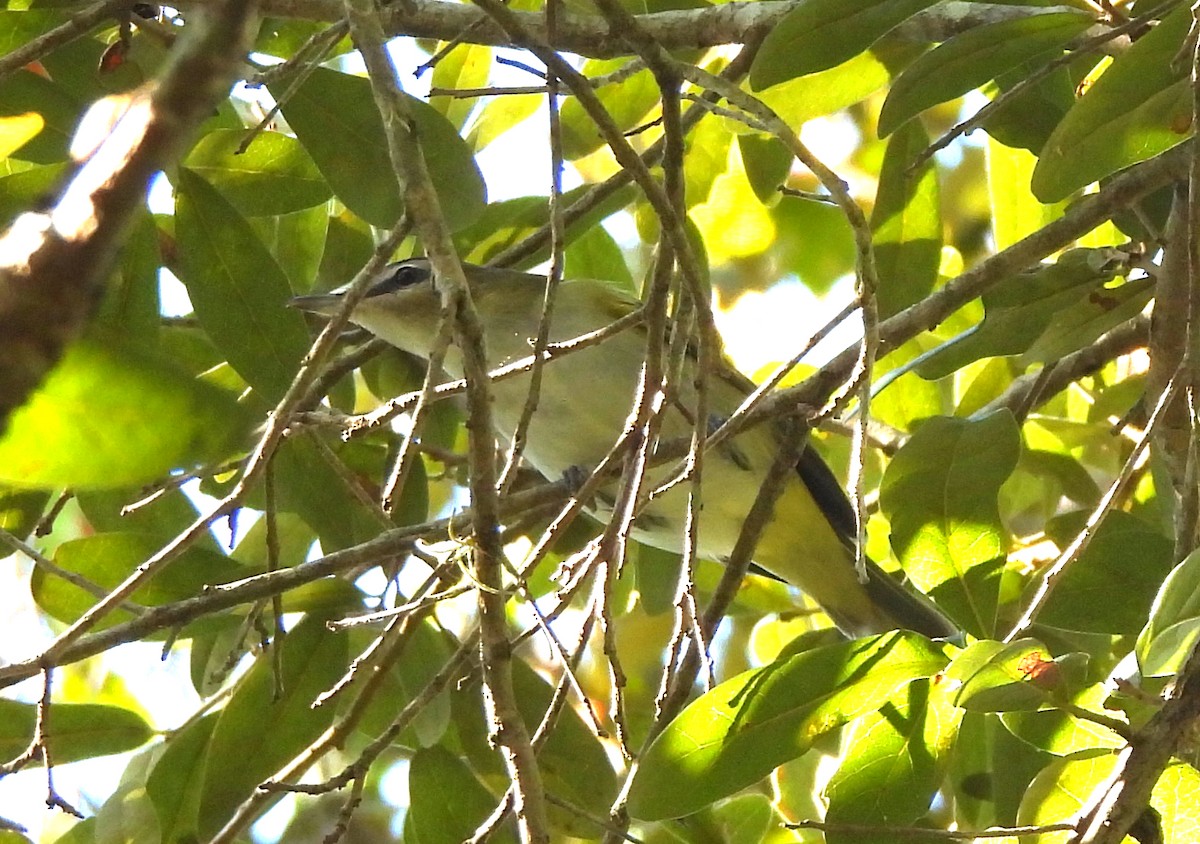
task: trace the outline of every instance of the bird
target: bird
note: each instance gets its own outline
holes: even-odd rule
[[[752,556],[756,568],[795,587],[815,601],[845,636],[852,639],[904,628],[933,638],[954,639],[959,629],[930,599],[913,591],[868,559],[863,580],[855,566],[856,519],[847,495],[816,449],[806,444],[797,461],[796,472],[784,485]],[[523,460],[551,481],[597,466],[618,439],[633,407],[647,348],[647,328],[640,323],[591,345],[545,361],[537,406],[529,422]],[[696,550],[700,557],[725,563],[733,549],[750,508],[780,449],[781,428],[759,423],[722,442],[705,454]],[[443,310],[428,258],[410,258],[385,265],[369,283],[365,294],[349,315],[350,321],[399,349],[428,361]],[[543,312],[546,277],[518,271],[463,263],[470,296],[483,327],[486,362],[493,369],[530,357]],[[568,278],[559,283],[549,331],[550,343],[567,341],[602,328],[638,309],[642,302],[614,283],[588,278]],[[673,552],[681,551],[690,484],[677,484],[645,505],[633,523],[633,536],[641,542]],[[502,442],[512,440],[529,393],[530,377],[527,372],[491,382],[495,433]],[[708,378],[707,397],[711,423],[729,418],[754,386],[721,357],[719,377]],[[690,436],[693,430],[694,376],[686,370],[661,422],[660,443]],[[299,310],[329,316],[336,312],[345,293],[344,288],[327,293],[295,297],[288,303]],[[590,512],[601,521],[610,518],[616,498],[611,488],[599,492],[590,504]],[[462,378],[461,354],[451,345],[442,364],[447,375]],[[673,460],[648,472],[649,490],[665,481]]]

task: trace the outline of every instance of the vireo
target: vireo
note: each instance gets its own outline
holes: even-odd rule
[[[853,563],[855,521],[849,501],[827,465],[812,447],[805,447],[793,482],[787,483],[775,505],[773,518],[761,533],[753,562],[812,597],[847,636],[855,637],[904,627],[933,637],[952,637],[958,629],[925,598],[913,593],[872,563],[868,563],[866,583],[861,583]],[[523,458],[548,479],[558,479],[571,470],[594,468],[608,452],[623,429],[632,408],[646,349],[646,329],[639,325],[544,363],[538,405],[529,425]],[[707,452],[702,471],[702,507],[698,528],[699,554],[723,562],[732,551],[747,514],[779,449],[779,431],[767,424],[752,427]],[[440,303],[427,259],[408,259],[385,267],[349,319],[403,351],[428,358],[439,325]],[[474,305],[484,326],[487,360],[492,369],[530,356],[541,318],[545,278],[516,271],[464,265]],[[563,342],[601,328],[639,308],[640,302],[612,284],[587,278],[562,281],[551,321],[550,342]],[[673,552],[681,549],[689,484],[677,484],[642,509],[634,524],[636,539]],[[497,436],[511,441],[530,390],[527,372],[491,383]],[[695,395],[692,373],[685,371],[663,413],[660,442],[690,436]],[[710,418],[728,417],[739,406],[752,385],[729,366],[707,382]],[[293,299],[294,307],[328,316],[336,310],[342,294],[337,292]],[[597,495],[590,512],[602,520],[611,516],[612,491]],[[443,365],[449,376],[462,377],[461,358],[452,346]],[[654,489],[671,469],[671,460],[648,473],[646,489]]]

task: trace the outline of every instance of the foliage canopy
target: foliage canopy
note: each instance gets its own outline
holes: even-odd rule
[[[27,0],[0,8],[0,345],[0,540],[16,551],[5,574],[36,608],[0,673],[3,758],[65,777],[75,761],[125,752],[123,774],[77,824],[48,823],[47,842],[238,841],[286,793],[299,791],[283,840],[393,836],[426,844],[472,839],[695,841],[928,841],[939,831],[1035,826],[1006,841],[1196,841],[1199,784],[1192,726],[1200,672],[1188,662],[1200,628],[1191,330],[1196,199],[1192,12],[1186,4],[932,4],[926,0],[688,3],[310,2],[62,3]],[[480,466],[507,453],[471,426],[471,400],[424,401],[425,365],[354,332],[322,335],[287,300],[348,282],[370,263],[452,247],[463,260],[609,280],[642,294],[663,266],[673,323],[702,327],[715,309],[731,335],[748,333],[742,305],[798,287],[849,305],[850,345],[823,364],[791,360],[755,413],[817,419],[809,441],[860,495],[869,555],[903,574],[963,628],[962,641],[936,642],[902,631],[845,642],[802,594],[756,574],[731,585],[720,566],[628,542],[619,554],[587,516],[550,527],[572,491],[526,469],[499,495],[479,487]],[[187,686],[187,713],[126,690],[133,670]],[[737,585],[704,664],[688,658],[703,609]],[[820,326],[798,311],[769,365],[749,374],[761,383]],[[403,93],[376,60],[385,37],[398,64],[424,62]],[[122,644],[153,640],[179,672],[144,667]],[[165,277],[185,288],[188,312],[173,316]],[[400,424],[380,424],[375,410],[399,395]],[[392,776],[408,783],[400,810],[384,799]],[[502,175],[529,195],[489,200]],[[713,289],[711,302],[681,281],[692,272]],[[577,181],[566,191],[554,179],[564,162]],[[3,806],[0,815],[29,819],[30,807]],[[521,157],[536,145],[547,171]]]

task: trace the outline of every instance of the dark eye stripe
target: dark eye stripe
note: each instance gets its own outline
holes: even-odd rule
[[[431,278],[430,268],[426,262],[403,261],[391,265],[385,269],[385,275],[378,281],[370,287],[366,294],[367,298],[391,293],[423,283],[429,282]]]

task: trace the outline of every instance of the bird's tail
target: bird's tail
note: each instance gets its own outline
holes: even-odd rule
[[[961,630],[926,597],[909,589],[892,576],[868,560],[865,589],[872,603],[888,615],[893,623],[883,630],[868,631],[876,633],[895,628],[908,629],[925,635],[931,638],[956,639],[961,636]]]

